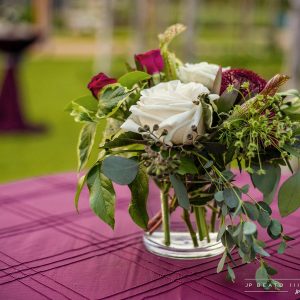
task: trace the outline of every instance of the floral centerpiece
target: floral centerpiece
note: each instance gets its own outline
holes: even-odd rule
[[[278,283],[270,277],[277,272],[263,259],[270,254],[264,249],[265,245],[259,237],[258,226],[266,230],[270,238],[281,240],[278,252],[283,253],[292,237],[285,234],[280,221],[272,217],[271,204],[281,176],[281,166],[287,166],[293,174],[282,185],[278,194],[278,205],[281,216],[285,217],[300,207],[300,171],[294,173],[290,163],[291,156],[300,156],[300,94],[295,89],[279,93],[279,88],[288,80],[288,76],[278,74],[267,81],[250,70],[226,68],[204,62],[196,64],[183,64],[169,49],[170,41],[185,29],[183,25],[177,24],[168,28],[164,33],[159,35],[159,48],[142,54],[135,55],[135,67],[128,67],[128,72],[119,78],[111,78],[102,73],[94,76],[88,86],[92,94],[72,101],[67,109],[77,122],[83,123],[78,145],[79,171],[83,169],[89,158],[99,122],[105,119],[107,126],[102,132],[104,137],[99,149],[99,156],[91,168],[79,180],[75,203],[77,210],[80,193],[86,182],[90,195],[90,206],[97,216],[114,229],[115,192],[112,182],[129,187],[132,197],[129,207],[129,213],[133,221],[145,231],[144,241],[147,248],[156,254],[179,258],[189,258],[206,257],[223,253],[217,268],[218,273],[226,266],[232,282],[236,278],[231,264],[236,265],[231,252],[236,248],[244,263],[260,261],[255,278],[267,288],[277,287]],[[149,179],[157,184],[160,191],[161,210],[150,219],[147,210],[147,203]],[[235,175],[230,166],[249,174],[253,184],[263,195],[263,201],[254,200],[248,192],[249,185],[239,186],[235,179]],[[169,221],[179,210],[182,214],[182,222],[186,229],[184,233],[174,233]]]

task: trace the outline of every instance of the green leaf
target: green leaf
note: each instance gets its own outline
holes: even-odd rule
[[[269,226],[268,225],[268,229],[273,236],[276,237],[280,235],[282,231],[282,226],[278,220],[274,219],[273,218]]]
[[[287,235],[283,235],[283,239],[287,241],[289,241],[296,240],[294,238]]]
[[[100,94],[98,107],[97,116],[97,117],[101,119],[102,118],[111,117],[118,109],[121,105],[127,98],[132,92],[133,91],[126,92],[124,87],[121,86],[117,84],[112,84],[114,85],[109,85],[102,90]]]
[[[227,255],[227,251],[225,250],[221,259],[218,264],[217,269],[217,273],[220,273],[222,270],[224,266]]]
[[[214,194],[214,199],[218,202],[222,202],[224,199],[223,191],[219,191]]]
[[[81,171],[82,169],[86,164],[89,158],[94,142],[96,132],[97,124],[95,123],[86,123],[82,128],[79,137],[77,152],[78,160],[78,171]]]
[[[219,241],[222,237],[226,230],[226,226],[224,223],[219,229],[217,237],[217,241]]]
[[[149,219],[146,206],[148,195],[149,187],[148,180],[148,176],[144,168],[140,168],[137,175],[133,182],[128,185],[128,186],[131,191],[132,198],[129,207],[129,213],[133,221],[144,230],[147,230],[147,227]]]
[[[120,147],[127,146],[135,144],[145,144],[146,142],[142,137],[140,134],[132,132],[125,132],[116,137],[112,140],[110,140],[106,141],[102,146],[101,144],[101,148],[106,148],[111,149]]]
[[[267,252],[261,247],[255,243],[253,243],[253,248],[256,253],[261,255],[264,256],[268,257],[271,255]]]
[[[226,204],[229,208],[233,208],[237,207],[239,203],[239,199],[237,195],[238,194],[236,190],[234,190],[231,188],[225,188],[223,192],[224,200]]]
[[[243,204],[243,207],[246,213],[250,219],[255,221],[256,220],[257,220],[259,216],[259,212],[256,206],[253,204],[249,202],[245,201]]]
[[[87,183],[90,195],[90,205],[95,214],[106,223],[113,229],[115,222],[114,218],[115,204],[115,192],[111,181],[105,175],[101,173],[101,164],[97,164],[87,173]]]
[[[278,254],[283,254],[287,246],[286,242],[283,240],[280,244],[278,250],[277,249]]]
[[[130,89],[137,83],[151,78],[152,77],[148,74],[144,72],[140,71],[133,71],[128,73],[127,73],[122,76],[118,79],[118,81],[121,85]]]
[[[260,202],[256,202],[258,203],[256,204],[258,209],[260,210],[264,210],[270,215],[272,214],[272,210],[270,206],[266,203],[262,201],[258,201]]]
[[[256,225],[252,222],[245,222],[243,225],[243,233],[246,235],[250,235],[254,234],[257,230]]]
[[[250,186],[251,185],[247,184],[242,187],[240,189],[243,194],[247,194],[249,191]]]
[[[231,281],[234,282],[235,282],[236,276],[235,278],[235,274],[232,268],[228,265],[227,266],[228,275]]]
[[[102,170],[103,174],[116,183],[120,184],[121,185],[127,185],[131,183],[136,178],[138,171],[138,162],[134,161],[134,160],[118,156],[110,156],[106,158],[105,159],[102,164]]]
[[[90,95],[86,96],[84,96],[72,101],[67,107],[66,109],[74,119],[77,122],[92,122],[96,121],[96,117],[95,117],[97,110],[98,105],[98,101],[93,97]]]
[[[271,221],[271,219],[268,213],[264,210],[260,210],[259,213],[258,222],[263,228],[267,228],[269,225]]]
[[[232,92],[224,91],[220,98],[215,101],[215,103],[218,109],[218,113],[225,113],[229,112],[232,108],[237,98],[238,94],[238,87],[237,85],[237,90],[233,90]]]
[[[206,169],[210,168],[213,164],[213,161],[209,160],[210,161],[207,161],[203,167]]]
[[[190,208],[190,204],[188,194],[186,188],[184,184],[179,178],[174,175],[170,175],[170,180],[175,192],[176,196],[178,200],[178,204],[183,208],[188,209]]]
[[[264,197],[264,198],[274,194],[273,193],[275,192],[280,179],[281,174],[281,170],[279,166],[277,165],[267,164],[263,164],[263,168],[266,172],[266,174],[262,175],[258,175],[257,173],[251,174],[251,178],[254,185],[257,188],[263,193]],[[267,202],[269,205],[273,199],[272,200],[273,196],[270,200],[269,198]]]
[[[261,286],[265,285],[265,283],[266,285],[269,279],[269,276],[267,272],[267,271],[263,265],[261,265],[257,270],[255,276],[256,282]]]
[[[80,177],[78,181],[77,186],[76,192],[74,200],[75,207],[78,213],[79,211],[78,206],[79,198],[83,188],[86,181],[86,176],[84,175]]]
[[[284,182],[281,187],[278,194],[278,205],[281,216],[283,217],[287,216],[298,209],[300,206],[300,171],[299,171],[293,175]]]
[[[191,158],[187,157],[181,157],[180,159],[180,163],[179,167],[177,171],[177,173],[181,175],[190,174],[197,174],[198,172],[197,167],[196,167],[194,162]]]
[[[278,273],[277,270],[276,270],[270,266],[265,262],[263,264],[268,274],[272,276],[277,274]]]
[[[292,155],[296,157],[300,158],[300,148],[298,148],[292,145],[286,144],[283,147],[283,149],[290,153]]]

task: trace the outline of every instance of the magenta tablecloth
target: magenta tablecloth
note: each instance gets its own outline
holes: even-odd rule
[[[252,283],[257,265],[244,265],[238,260],[239,265],[234,268],[237,277],[236,284],[226,281],[225,271],[216,275],[216,267],[220,257],[201,260],[182,261],[157,257],[145,251],[141,238],[143,234],[128,217],[127,208],[129,201],[129,194],[126,187],[117,187],[116,228],[114,232],[106,225],[98,220],[89,209],[87,191],[84,192],[80,202],[80,215],[76,214],[73,203],[76,178],[75,174],[61,174],[61,175],[30,179],[0,186],[0,300],[31,299],[128,299],[218,299],[296,299],[300,296],[295,295],[300,288],[300,250],[299,213],[295,213],[283,220],[286,234],[293,235],[297,239],[289,244],[293,247],[286,250],[286,255],[275,254],[279,241],[273,241],[263,234],[268,245],[267,249],[273,256],[266,261],[280,271],[278,278],[283,279],[284,287],[280,292],[260,292],[254,287],[246,287],[246,284]],[[151,189],[150,200],[157,199],[157,190]],[[247,179],[240,176],[239,180],[241,184]]]

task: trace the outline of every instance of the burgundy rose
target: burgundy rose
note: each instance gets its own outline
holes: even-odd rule
[[[163,70],[164,64],[163,59],[161,53],[159,49],[154,49],[156,50],[151,50],[147,52],[140,54],[135,55],[135,60],[139,68],[140,67],[146,70],[148,74],[152,75],[153,74],[158,73]]]
[[[107,76],[103,73],[99,73],[93,77],[92,78],[87,87],[92,93],[95,98],[98,99],[98,95],[102,88],[109,84],[112,84],[117,82],[118,81],[114,78],[111,78]]]
[[[220,93],[222,94],[226,89],[229,85],[237,83],[241,86],[244,82],[249,82],[249,89],[252,95],[252,96],[261,92],[265,86],[266,85],[266,81],[258,75],[255,73],[249,70],[241,69],[231,69],[222,72],[222,78],[221,89]],[[240,90],[245,97],[247,96],[248,92],[248,91],[244,89],[240,89]]]

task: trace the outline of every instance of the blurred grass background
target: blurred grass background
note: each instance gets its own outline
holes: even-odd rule
[[[0,135],[0,182],[8,181],[27,177],[66,171],[76,170],[76,146],[80,125],[75,123],[72,118],[63,110],[72,99],[88,94],[86,86],[93,73],[94,62],[93,57],[88,55],[80,57],[72,56],[59,56],[41,55],[35,51],[27,56],[22,65],[20,78],[23,90],[25,112],[28,119],[35,123],[44,123],[48,129],[45,133],[38,135]],[[269,14],[269,7],[264,0],[255,10],[251,30],[247,34],[247,40],[243,40],[242,32],[239,28],[241,21],[240,15],[236,14],[236,6],[233,4],[220,8],[220,1],[206,1],[206,10],[199,15],[198,21],[200,29],[195,39],[198,51],[191,61],[206,61],[226,66],[252,69],[264,77],[269,78],[283,69],[285,61],[283,50],[279,45],[270,43],[266,39],[272,19],[268,18]],[[110,75],[116,77],[125,72],[124,62],[128,59],[129,49],[132,29],[126,26],[120,25],[115,30],[113,39],[114,50]],[[57,29],[54,34],[55,38],[59,39],[65,43],[80,44],[93,41],[93,36],[70,35],[63,29]],[[157,47],[156,40],[156,32],[151,35],[150,47]],[[180,50],[182,41],[180,37],[174,47]],[[3,58],[0,63],[3,67]],[[145,46],[144,51],[149,49]],[[173,22],[177,21],[175,16]]]

